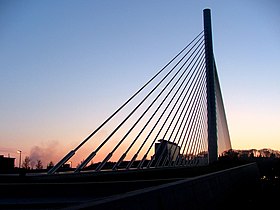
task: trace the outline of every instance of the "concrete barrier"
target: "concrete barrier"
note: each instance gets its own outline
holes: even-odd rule
[[[257,164],[253,163],[209,174],[165,184],[158,186],[130,192],[121,195],[117,195],[97,201],[88,202],[66,209],[71,210],[82,209],[109,210],[146,210],[150,209],[155,210],[176,210],[191,209],[208,210],[227,209],[240,209],[243,204],[258,192],[259,188],[258,182],[259,178],[259,172]]]

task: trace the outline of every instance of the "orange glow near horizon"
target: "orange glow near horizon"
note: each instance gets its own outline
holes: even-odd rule
[[[44,167],[52,160],[55,164],[60,160],[71,150],[77,147],[83,139],[81,136],[86,137],[92,130],[88,124],[80,124],[78,128],[73,125],[62,128],[60,132],[56,128],[56,133],[51,131],[53,126],[48,129],[44,128],[44,133],[46,134],[40,141],[36,141],[42,129],[37,128],[37,132],[33,132],[32,135],[28,134],[28,141],[10,141],[6,143],[10,148],[0,152],[6,155],[10,154],[16,158],[16,164],[17,166],[18,156],[16,152],[19,148],[22,152],[22,159],[23,161],[25,156],[31,156],[35,162],[38,159],[42,160]],[[279,138],[280,134],[280,130],[275,130],[275,128],[266,123],[270,118],[272,123],[277,124],[277,115],[274,116],[257,113],[253,110],[246,110],[242,112],[238,112],[228,109],[229,111],[227,116],[232,148],[235,149],[259,149],[268,148],[276,150],[280,150],[280,143]],[[73,167],[75,167],[90,154],[93,150],[97,148],[101,141],[109,135],[109,129],[107,130],[102,130],[84,145],[69,161],[71,161]],[[95,162],[101,162],[105,157],[113,148],[123,135],[118,134],[111,139],[98,153],[96,157],[91,161]],[[117,161],[126,149],[129,144],[125,141],[114,154],[110,161]],[[130,160],[136,151],[133,148],[132,151],[127,155],[126,160]],[[145,135],[143,135],[134,146],[138,148]],[[138,157],[140,160],[142,157],[147,148],[145,147]],[[154,152],[154,148],[152,148],[148,156],[148,159]],[[17,144],[15,147],[14,142],[24,142],[24,145]],[[136,132],[132,136],[130,141],[136,136]],[[50,141],[47,139],[63,139]],[[19,135],[17,138],[22,139]],[[243,119],[239,119],[241,115]],[[22,136],[26,136],[23,133]]]

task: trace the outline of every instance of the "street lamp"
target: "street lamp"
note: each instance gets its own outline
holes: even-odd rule
[[[72,168],[72,161],[69,161],[70,168]]]
[[[20,156],[19,157],[19,168],[21,168],[21,155],[22,151],[21,150],[17,150],[17,154],[18,152]]]

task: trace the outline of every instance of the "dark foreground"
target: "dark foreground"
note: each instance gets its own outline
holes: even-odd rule
[[[223,161],[211,166],[198,168],[187,168],[164,170],[154,170],[143,172],[132,171],[128,172],[123,172],[116,174],[108,172],[104,172],[102,176],[90,173],[86,173],[82,175],[67,175],[62,176],[58,175],[52,176],[0,176],[0,182],[1,187],[0,196],[0,209],[71,209],[69,208],[79,209],[80,205],[109,199],[115,196],[120,196],[130,194],[136,190],[140,190],[163,186],[177,182],[183,181],[194,177],[199,176],[239,165],[247,163],[243,161]],[[247,188],[236,188],[237,190],[231,192],[231,198],[223,202],[223,208],[230,209],[260,209],[269,209],[278,205],[278,198],[280,194],[279,169],[279,160],[261,159],[257,160],[258,172],[257,179],[254,186]],[[208,190],[216,187],[210,183]],[[180,209],[197,209],[189,207],[178,208]],[[162,205],[162,209],[173,209]],[[202,187],[202,191],[208,188]],[[188,195],[179,195],[183,197]],[[94,208],[85,208],[88,209],[96,209]]]
[[[278,159],[272,159],[260,158],[258,159],[254,159],[258,161],[257,162],[260,173],[259,187],[259,191],[250,199],[245,202],[245,204],[248,208],[246,209],[263,209],[277,209],[279,208],[280,184],[280,160]]]

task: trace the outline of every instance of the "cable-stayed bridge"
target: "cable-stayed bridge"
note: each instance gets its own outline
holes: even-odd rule
[[[206,9],[204,13],[204,30],[200,33],[148,81],[107,119],[76,147],[72,150],[47,173],[53,174],[74,155],[83,146],[91,141],[92,151],[81,163],[76,169],[75,173],[81,172],[91,163],[97,163],[93,169],[97,172],[104,170],[124,170],[135,169],[142,170],[150,168],[177,167],[204,165],[215,162],[220,154],[227,150],[231,149],[231,145],[218,74],[213,51],[211,21],[210,10]],[[106,128],[107,136],[98,135]]]
[[[256,164],[249,164],[232,168],[217,164],[218,156],[231,148],[230,138],[213,49],[210,10],[206,8],[203,12],[204,20],[204,29],[186,46],[97,128],[75,148],[72,150],[45,174],[31,174],[16,176],[0,175],[0,209],[142,209],[223,209],[230,204],[235,209],[257,192],[255,182],[259,178]],[[75,170],[61,173],[61,167],[74,157],[84,145],[93,149]]]

